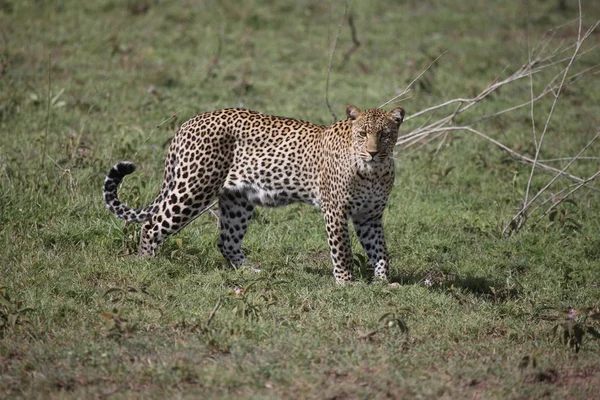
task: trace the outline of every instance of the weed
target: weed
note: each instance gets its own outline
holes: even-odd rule
[[[128,319],[123,316],[123,309],[118,309],[114,308],[111,312],[104,312],[99,315],[104,321],[104,328],[106,332],[106,337],[118,341],[122,341],[123,339],[130,338],[138,329],[138,323]]]
[[[0,284],[0,339],[2,339],[6,336],[18,330],[25,330],[26,332],[30,332],[31,324],[31,320],[25,315],[29,312],[34,311],[31,307],[22,307],[21,303],[12,302],[8,296],[6,287]]]
[[[600,339],[600,323],[600,312],[597,307],[578,308],[570,308],[569,310],[543,309],[538,310],[541,319],[549,321],[559,321],[552,329],[553,337],[559,336],[562,343],[570,348],[577,353],[581,350],[586,334],[592,339]]]

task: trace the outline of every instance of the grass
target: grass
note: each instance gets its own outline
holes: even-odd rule
[[[250,1],[162,2],[150,0],[79,2],[65,0],[48,2],[0,0],[0,341],[0,398],[171,398],[175,397],[308,398],[595,398],[600,381],[597,311],[600,288],[600,207],[597,191],[581,191],[554,216],[509,238],[500,233],[521,202],[530,167],[513,162],[499,150],[466,133],[424,147],[398,152],[398,177],[384,220],[396,288],[370,282],[357,240],[353,237],[358,283],[344,288],[334,285],[322,218],[318,211],[301,205],[258,211],[244,244],[253,263],[262,265],[263,273],[227,269],[215,245],[218,228],[214,217],[207,213],[167,243],[157,259],[133,257],[139,227],[116,220],[106,211],[100,192],[105,173],[117,161],[130,158],[141,168],[124,183],[121,197],[131,204],[148,204],[160,185],[165,144],[179,124],[199,112],[237,105],[326,124],[332,120],[324,101],[326,69],[343,4],[312,1]],[[532,42],[547,30],[576,18],[575,4],[560,12],[555,1],[534,1],[528,10],[523,4],[441,1],[428,2],[351,2],[360,46],[343,68],[337,68],[352,43],[348,25],[342,27],[331,75],[330,101],[339,118],[348,102],[363,108],[375,107],[402,89],[443,50],[450,51],[423,77],[412,98],[402,103],[408,114],[445,99],[473,95],[510,65],[520,65],[527,57],[527,31]],[[573,155],[596,133],[599,125],[600,82],[593,76],[566,87],[542,153],[545,159]],[[532,152],[528,109],[486,123],[482,129],[520,152]],[[529,96],[526,85],[505,91],[481,105],[486,110],[502,109],[513,96]],[[597,170],[597,160],[581,160],[571,171],[586,177]],[[585,3],[585,25],[599,18],[599,6]],[[597,49],[579,61],[581,69],[600,63]],[[571,25],[562,29],[552,43],[577,36]],[[546,117],[549,101],[535,110],[538,127]],[[533,188],[541,188],[549,176],[538,173]],[[401,128],[405,132],[424,121],[411,121]],[[578,310],[574,320],[567,317],[570,308]]]

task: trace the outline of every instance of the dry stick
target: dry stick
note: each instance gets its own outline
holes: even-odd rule
[[[504,109],[495,113],[486,115],[475,120],[465,123],[465,125],[475,125],[479,123],[512,111],[522,108],[531,104],[543,98],[548,94],[553,92],[556,86],[547,86],[544,90],[535,97],[525,102],[515,106]]]
[[[46,151],[47,145],[47,140],[49,132],[50,109],[51,107],[50,103],[51,101],[51,56],[52,55],[48,54],[48,82],[47,109],[45,129],[44,139],[43,143],[42,156],[41,168],[43,169],[45,166]]]
[[[517,215],[512,220],[519,221],[515,229],[520,229],[524,220],[523,218],[528,208],[529,192],[531,189],[531,183],[533,180],[533,176],[537,162],[540,156],[540,152],[551,120],[557,103],[568,75],[570,69],[581,46],[581,25],[582,21],[581,6],[581,0],[579,0],[579,29],[577,33],[577,42],[569,63],[563,72],[563,75],[553,100],[544,127],[540,136],[540,142],[535,141],[535,154],[527,182],[527,186],[525,190],[525,195],[523,198],[523,206]],[[531,121],[533,125],[533,129],[534,141],[535,139],[535,123],[533,117],[533,104],[532,102],[531,117]],[[532,97],[533,95],[533,87],[532,90]]]
[[[581,51],[582,44],[596,28],[600,23],[600,19],[582,35],[582,29],[581,6],[579,1],[580,12],[579,25],[579,32],[577,42],[564,48],[561,43],[550,55],[543,55],[549,43],[543,44],[541,52],[534,58],[528,53],[529,60],[506,79],[499,81],[494,81],[473,98],[463,98],[453,99],[410,115],[406,120],[458,103],[457,108],[450,114],[430,124],[426,124],[399,138],[396,144],[406,148],[413,145],[427,137],[429,142],[440,137],[451,131],[463,130],[474,133],[495,144],[520,161],[532,164],[532,173],[536,168],[556,174],[549,184],[537,193],[535,197],[529,201],[525,200],[522,212],[526,212],[545,190],[560,177],[564,177],[576,182],[576,189],[572,190],[569,194],[584,186],[590,189],[598,191],[596,187],[588,185],[598,174],[586,179],[582,179],[565,171],[576,160],[582,159],[581,155],[591,144],[597,136],[584,147],[576,157],[569,159],[569,163],[562,170],[543,164],[539,158],[539,151],[557,102],[568,76],[570,69],[574,62],[593,49]],[[530,114],[533,122],[534,103],[549,93],[553,93],[554,97],[552,108],[545,123],[539,143],[534,131],[534,142],[536,146],[536,155],[534,159],[524,156],[470,126],[482,121],[529,105],[531,109]],[[447,127],[454,117],[474,106],[500,87],[512,83],[525,77],[529,78],[530,97],[529,101],[520,104],[490,115],[486,115],[459,127]],[[536,96],[533,95],[533,75],[549,68],[568,61],[567,66],[554,76],[541,93]],[[574,82],[596,69],[598,64],[569,77],[568,82]],[[408,91],[414,80],[406,90],[399,95],[385,103],[381,107],[394,101]],[[561,57],[567,50],[573,53],[568,57]],[[515,222],[514,218],[504,231]],[[528,190],[532,187],[529,180]],[[424,70],[417,79],[425,72]],[[559,83],[555,82],[560,79]]]
[[[520,161],[528,163],[532,163],[533,159],[525,156],[511,149],[505,145],[475,129],[467,126],[459,126],[457,127],[443,127],[436,129],[435,133],[450,131],[465,131],[473,133],[491,142]],[[571,180],[579,184],[585,184],[585,180],[581,178],[558,169],[541,163],[538,160],[538,168],[555,173],[559,176],[562,176]],[[600,189],[590,186],[586,186],[593,190],[600,191]]]
[[[217,312],[221,305],[222,299],[220,295],[217,302],[211,312],[208,319],[205,324],[204,327],[207,328],[209,327]]]
[[[547,198],[538,204],[530,210],[530,215],[534,215],[536,211],[542,207],[547,203],[552,200],[557,198],[561,198],[561,194],[575,187],[581,186],[585,183],[587,183],[595,179],[597,173],[590,177],[583,180],[582,184],[574,183],[569,185],[561,189],[557,192],[552,194]],[[536,221],[536,223],[538,222],[540,221]],[[566,200],[566,196],[565,197]]]
[[[222,43],[223,39],[222,37],[223,33],[221,27],[218,34],[218,38],[217,49],[215,54],[211,59],[208,66],[206,75],[203,81],[204,82],[208,81],[212,75],[214,71],[218,66],[221,57],[222,49]]]
[[[469,105],[460,109],[452,114],[456,115],[463,112],[486,97],[501,86],[512,83],[522,78],[541,71],[550,66],[555,65],[559,62],[555,60],[552,62],[531,70],[526,63],[510,76],[502,81],[491,84],[479,94],[473,98],[463,98],[453,99],[438,105],[427,108],[409,116],[404,120],[409,120],[420,115],[440,109],[452,104],[458,103],[460,104],[465,103]],[[422,137],[428,136],[431,131],[451,121],[450,115],[427,126],[421,126],[408,134],[401,136],[397,141],[396,145],[406,148],[411,146],[420,141]],[[561,75],[560,71],[550,82],[543,91],[534,98],[515,106],[500,111],[493,114],[489,114],[467,123],[463,125],[473,125],[486,120],[500,115],[526,106],[538,100],[557,89],[558,85],[553,84]],[[599,66],[596,65],[570,77],[572,81],[579,79],[591,70]],[[582,56],[586,52],[580,52],[578,57]],[[539,58],[531,62],[535,64]],[[546,60],[552,60],[552,58],[547,57]]]
[[[539,209],[547,203],[557,197],[560,197],[560,195],[570,189],[579,185],[578,183],[573,183],[561,189],[557,192],[556,193],[552,193],[550,197],[547,198],[534,207],[530,210],[530,215],[532,215]]]
[[[349,3],[350,0],[345,1],[345,7],[344,12],[342,16],[338,25],[338,30],[336,35],[331,49],[327,71],[326,82],[326,89],[325,98],[326,104],[333,118],[334,124],[337,120],[337,117],[332,108],[329,101],[329,85],[332,66],[333,58],[336,48],[338,39],[340,35],[342,26],[347,14]]]
[[[530,100],[530,115],[532,130],[532,134],[535,148],[538,149],[540,145],[538,142],[536,132],[536,127],[534,115],[535,104],[534,100],[533,79],[533,75],[531,71],[532,64],[531,55],[530,39],[529,30],[530,12],[529,3],[527,3],[528,7],[528,18],[526,34],[527,34],[528,61],[529,67],[529,78]],[[535,160],[533,166],[531,173],[530,179],[528,181],[523,201],[523,207],[527,204],[531,181],[531,180],[535,166]]]
[[[471,126],[501,115],[524,107],[530,105],[532,101],[535,102],[541,99],[558,88],[558,85],[554,85],[548,84],[545,89],[534,98],[522,103],[491,114],[485,115],[477,119],[464,123],[464,125]],[[462,98],[450,100],[444,103],[419,111],[419,112],[405,118],[406,121],[416,116],[435,111],[439,109],[455,103],[463,103],[478,102],[478,96],[471,99],[464,99]],[[414,142],[404,146],[404,143],[409,142],[413,136],[421,136],[426,130],[423,125],[407,134],[401,136],[398,140],[397,145],[403,145],[404,148],[411,146]],[[587,72],[596,68],[600,67],[600,65],[596,65],[586,69],[586,70],[571,76],[570,82],[583,78]],[[551,81],[551,83],[558,78],[559,73]],[[514,81],[506,82],[507,84]]]
[[[177,118],[177,114],[174,114],[169,117],[165,119],[160,123],[153,128],[144,141],[140,146],[131,159],[135,160],[135,159],[141,150],[142,147],[146,144],[157,129],[172,119]]]
[[[348,22],[351,32],[351,36],[353,44],[351,48],[344,54],[344,57],[342,62],[338,68],[341,69],[344,67],[349,60],[352,54],[361,46],[361,42],[358,40],[356,30],[354,23],[353,13],[350,13],[348,17]]]
[[[575,48],[572,56],[566,68],[564,69],[561,81],[559,85],[546,120],[544,127],[540,136],[539,142],[536,142],[536,149],[528,180],[521,210],[512,218],[510,223],[505,227],[504,232],[505,234],[509,227],[517,231],[521,228],[525,221],[525,215],[530,207],[531,203],[528,202],[531,185],[543,142],[554,113],[555,108],[563,88],[568,73],[578,53],[582,43],[582,19],[581,0],[578,1],[579,9],[578,36]],[[532,199],[532,203],[538,196],[542,192],[538,191],[538,194]],[[571,160],[567,165],[568,166],[575,160]],[[549,185],[548,183],[542,191],[545,190]],[[533,120],[533,110],[532,112],[532,122]],[[551,183],[555,180],[554,178]]]
[[[528,77],[532,74],[538,73],[550,67],[572,59],[572,56],[567,58],[556,59],[559,53],[555,53],[548,57],[535,59],[530,67],[529,62],[519,67],[513,74],[501,81],[495,81],[489,85],[476,96],[472,98],[461,98],[453,99],[437,105],[422,110],[406,117],[405,122],[426,113],[440,109],[454,103],[467,103],[468,107],[463,108],[460,112],[466,111],[469,108],[482,100],[493,92],[501,87],[521,79]],[[529,101],[518,106],[512,107],[498,113],[483,117],[475,121],[478,122],[499,115],[504,112],[508,112],[513,110],[530,104]],[[536,101],[558,87],[550,85],[539,95],[535,99]],[[584,41],[600,22],[599,20],[594,26],[587,31],[583,38]],[[577,59],[591,51],[587,50],[584,52],[580,52],[576,58]],[[551,83],[559,77],[561,73],[559,73],[550,81]],[[531,69],[531,66],[541,64],[536,68]],[[395,98],[383,104],[385,105],[395,100]],[[598,68],[597,64],[589,69]],[[574,45],[567,48],[569,49],[575,47]],[[573,76],[578,77],[579,73]],[[547,62],[545,65],[541,62]],[[401,96],[404,92],[397,96]],[[422,74],[414,80],[419,78]]]
[[[443,56],[449,51],[447,50],[443,52],[426,67],[416,78],[412,80],[406,88],[399,94],[395,96],[378,107],[379,108],[381,108],[397,100],[405,94],[409,92],[410,91],[413,84],[422,77],[424,73],[428,71],[432,66],[434,64]],[[409,117],[404,119],[405,121],[411,118]]]
[[[542,162],[557,162],[568,161],[572,158],[566,157],[562,158],[557,158],[540,160],[538,161]],[[600,157],[595,157],[592,156],[588,157],[580,157],[579,160],[600,160]]]
[[[575,188],[570,191],[564,196],[555,202],[535,221],[534,225],[538,223],[553,209],[557,206],[562,203],[574,193],[586,184],[596,179],[600,174],[600,170],[593,175],[586,179],[581,183],[576,185]]]
[[[511,226],[517,221],[520,221],[525,215],[533,203],[545,191],[574,163],[600,135],[600,130],[580,151],[579,153],[568,162],[562,170],[541,189],[537,192],[535,196],[526,204],[523,207],[511,220],[508,224],[503,231],[503,233],[506,233],[507,229]],[[586,184],[585,180],[581,180],[580,184]]]
[[[502,81],[490,84],[476,96],[472,98],[461,98],[453,99],[437,105],[424,109],[405,118],[406,121],[426,113],[431,112],[455,103],[464,103],[469,104],[469,107],[461,110],[461,112],[471,107],[471,105],[479,102],[497,89],[509,83],[511,83],[525,76],[524,74],[522,77],[520,72],[523,66],[519,70],[512,75]],[[425,71],[422,72],[409,86],[413,84]],[[382,106],[390,103],[396,99],[394,98],[382,105]],[[398,97],[404,93],[401,94],[395,97]]]
[[[543,59],[540,59],[534,63],[535,65],[539,64],[540,66],[533,69],[533,72],[536,73],[547,68],[570,60],[571,56],[560,58],[556,58],[558,55],[558,53]],[[582,42],[585,41],[595,28],[597,28],[600,23],[600,19],[599,21],[597,21],[583,37]],[[577,59],[586,54],[593,52],[599,46],[595,45],[578,54]],[[564,52],[570,50],[577,45],[572,45],[560,52]]]
[[[529,70],[529,74],[530,104],[530,115],[532,127],[532,133],[535,146],[537,147],[538,141],[537,143],[536,128],[534,114],[534,103],[533,98],[534,100],[533,79],[533,74],[531,74],[532,61],[531,57],[530,38],[529,29],[530,9],[528,6],[528,14],[527,33],[526,31],[527,36],[528,58],[529,66],[530,66]]]

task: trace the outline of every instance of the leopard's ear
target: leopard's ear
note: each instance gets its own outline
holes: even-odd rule
[[[355,120],[359,117],[362,112],[359,108],[353,105],[348,105],[346,109],[346,113],[349,118],[353,120]]]
[[[392,109],[389,113],[390,117],[399,125],[402,123],[405,115],[405,111],[403,107],[399,106]]]

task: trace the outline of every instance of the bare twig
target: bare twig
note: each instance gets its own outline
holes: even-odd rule
[[[584,33],[582,27],[583,14],[580,0],[578,2],[578,34],[572,55],[567,65],[561,73],[561,79],[556,90],[553,93],[554,98],[543,129],[539,142],[534,143],[536,150],[525,193],[522,207],[519,211],[511,220],[508,225],[504,228],[503,233],[516,232],[520,230],[524,224],[527,218],[532,212],[531,208],[534,202],[555,182],[559,175],[557,175],[533,196],[531,200],[528,198],[533,177],[538,161],[543,139],[546,133],[560,95],[567,79],[568,72],[575,61],[579,53],[583,42],[600,23],[600,20]],[[562,171],[564,172],[571,164],[580,159],[583,153],[599,136],[599,131],[589,143],[574,157],[570,159]],[[593,177],[584,180],[568,193],[566,198],[594,179],[596,175],[591,176]],[[564,200],[565,199],[559,199],[538,218],[538,221]],[[533,208],[534,213],[541,206]],[[574,80],[578,79],[577,73]],[[590,69],[581,72],[585,73]]]
[[[140,146],[133,156],[131,160],[135,160],[140,151],[145,145],[146,144],[157,129],[169,121],[173,119],[178,119],[178,114],[174,114],[169,117],[163,120],[163,121],[153,128],[144,141]]]
[[[544,163],[553,162],[562,162],[571,160],[572,159],[567,157],[564,157],[560,158],[555,158],[549,159],[539,160],[539,162],[546,162]],[[579,160],[600,160],[600,157],[596,157],[592,156],[587,157],[581,156],[583,157],[579,157]]]
[[[447,50],[443,52],[437,57],[414,79],[407,86],[403,91],[381,105],[380,104],[379,108],[385,107],[384,106],[394,102],[401,98],[403,96],[411,90],[413,84],[421,78],[441,57],[445,55],[448,51]]]
[[[527,38],[528,54],[529,72],[530,108],[530,115],[532,130],[532,135],[534,144],[536,149],[539,149],[541,144],[538,141],[536,133],[536,127],[534,114],[535,104],[534,98],[533,79],[533,74],[531,73],[532,61],[532,57],[530,39],[529,28],[530,10],[529,3],[525,3],[527,4],[528,17],[527,30],[526,29]],[[529,180],[528,180],[522,205],[524,206],[527,204],[529,192],[535,167],[537,160],[537,156],[534,161]],[[536,151],[536,157],[538,154]]]
[[[329,88],[330,78],[332,67],[333,57],[335,53],[336,48],[338,39],[340,35],[344,20],[345,20],[347,15],[349,3],[350,0],[346,0],[345,5],[344,11],[338,25],[338,30],[333,42],[330,53],[329,61],[327,71],[326,83],[325,94],[325,98],[326,104],[333,118],[333,122],[337,121],[337,117],[330,104],[329,99]]]
[[[549,213],[556,207],[562,203],[567,199],[574,193],[580,189],[586,184],[594,180],[600,176],[600,169],[594,174],[586,179],[581,183],[576,185],[572,185],[574,188],[569,191],[566,195],[562,196],[540,215],[534,224],[534,225],[538,223]]]
[[[502,80],[495,80],[477,95],[472,98],[457,98],[423,109],[408,116],[403,120],[407,121],[416,117],[442,109],[452,104],[461,103],[466,104],[457,113],[457,115],[469,109],[502,87],[546,70],[551,67],[571,59],[571,57],[568,58],[556,59],[557,53],[552,56],[548,56],[543,58],[536,58],[531,63],[525,63],[509,76]],[[529,105],[532,100],[530,100],[521,104],[514,106],[493,114],[486,115],[474,121],[466,123],[466,125],[471,125]],[[560,75],[559,72],[550,82],[543,91],[534,98],[534,102],[544,97],[548,94],[556,91],[559,85],[554,83]],[[600,66],[596,65],[571,77],[575,80],[579,79],[580,75],[584,75]],[[406,92],[406,90],[382,105],[387,105]],[[582,38],[584,41],[589,35],[592,30],[588,30]],[[578,54],[575,59],[578,59],[590,50]],[[403,136],[401,140],[405,139],[413,131],[407,135]],[[536,64],[537,68],[531,68]],[[596,27],[600,21],[593,26]],[[576,46],[569,46],[570,49]],[[414,80],[419,78],[422,74]]]
[[[521,228],[522,225],[520,221],[523,221],[532,204],[577,160],[591,145],[600,135],[600,130],[580,151],[577,155],[570,160],[561,171],[542,188],[537,193],[530,201],[523,205],[521,209],[511,220],[502,233],[508,233],[508,229],[513,229],[517,231]],[[586,184],[586,180],[582,180],[578,183],[582,186]],[[537,160],[534,160],[534,165],[536,164]]]
[[[578,53],[582,43],[581,41],[582,33],[582,17],[581,2],[578,1],[579,7],[578,30],[578,36],[575,48],[572,56],[567,66],[564,70],[561,81],[554,96],[554,98],[543,129],[538,142],[535,137],[535,124],[533,116],[533,102],[531,102],[531,112],[532,126],[535,144],[536,149],[527,184],[524,196],[522,209],[519,212],[512,220],[516,220],[523,221],[523,218],[529,207],[528,201],[531,184],[538,160],[542,145],[550,123],[554,114],[554,111],[569,71]],[[522,222],[515,225],[517,230],[522,226]],[[533,86],[531,74],[530,76],[531,85]],[[533,99],[533,90],[532,88],[531,95]],[[575,160],[571,160],[568,165],[569,165]]]
[[[219,297],[209,316],[209,317],[204,326],[206,328],[208,328],[212,322],[217,312],[221,306],[222,300],[221,296],[219,296]]]
[[[598,172],[597,173],[588,178],[584,179],[581,183],[574,183],[567,186],[561,189],[557,192],[552,194],[544,200],[539,203],[534,207],[530,209],[529,213],[533,215],[535,213],[545,205],[552,200],[564,198],[565,201],[568,196],[562,196],[563,193],[569,191],[574,188],[579,189],[586,184],[594,180],[597,176]],[[538,223],[540,219],[539,218],[533,226]],[[553,205],[550,209],[554,207]]]
[[[354,22],[353,14],[351,12],[348,16],[348,22],[351,32],[351,36],[353,44],[351,48],[344,54],[343,60],[338,68],[341,69],[346,65],[350,58],[353,53],[358,50],[361,45],[361,43],[358,39]]]
[[[222,51],[223,33],[223,29],[221,28],[218,33],[218,38],[217,49],[215,55],[211,59],[208,65],[207,71],[205,77],[203,81],[204,82],[208,81],[213,75],[215,70],[218,66],[220,61]]]
[[[587,46],[584,50],[584,43],[600,24],[600,19],[587,29],[583,29],[583,10],[578,0],[579,16],[569,23],[577,22],[577,37],[572,44],[562,40],[555,46],[557,28],[548,31],[538,45],[532,46],[528,35],[528,48],[527,61],[503,78],[499,77],[493,80],[474,97],[461,97],[443,101],[412,113],[405,118],[405,122],[418,117],[427,117],[425,121],[408,133],[399,137],[396,144],[404,149],[414,146],[418,149],[433,141],[442,139],[442,143],[437,146],[437,154],[448,134],[460,131],[472,133],[488,141],[503,150],[519,162],[530,165],[530,169],[518,212],[505,227],[503,233],[518,231],[533,213],[539,214],[539,210],[546,206],[549,201],[555,202],[542,215],[546,215],[564,199],[582,188],[600,192],[599,188],[592,183],[600,173],[584,179],[566,171],[578,160],[598,160],[600,157],[590,156],[584,158],[583,154],[599,137],[600,131],[573,157],[559,157],[542,160],[540,156],[556,110],[559,99],[567,86],[584,78],[600,73],[600,63],[572,73],[578,60],[595,50],[595,46]],[[527,107],[528,112],[531,123],[531,136],[535,154],[531,157],[521,154],[502,142],[489,136],[475,126],[483,122],[515,111]],[[478,105],[502,88],[518,84],[527,78],[528,100],[514,102],[503,110],[471,116],[468,121],[457,122],[457,116],[469,111],[471,115]],[[566,195],[543,200],[544,196],[558,180],[564,178],[574,182],[558,192]],[[532,193],[534,175],[538,172],[549,173],[553,175],[549,182],[536,192]],[[551,99],[544,123],[538,129],[536,122],[537,114],[545,107],[537,107],[538,102],[550,95]],[[403,91],[380,106],[381,107],[401,99],[431,66],[431,63]],[[540,85],[533,82],[540,77],[547,79],[539,92],[535,90]],[[555,161],[565,161],[563,168],[556,168],[547,164]]]
[[[457,127],[442,127],[431,132],[428,132],[428,135],[436,133],[441,136],[444,132],[453,131],[463,131],[470,132],[489,141],[499,147],[517,160],[529,164],[533,163],[533,159],[523,155],[517,152],[500,142],[471,127],[459,126]],[[564,177],[579,184],[586,184],[585,180],[572,174],[567,173],[564,169],[562,170],[543,164],[538,161],[537,167],[546,171],[555,173],[559,176]],[[589,188],[599,191],[600,190],[590,186]],[[593,139],[588,145],[592,143]]]
[[[46,152],[47,146],[47,141],[49,133],[50,114],[51,104],[51,56],[49,53],[48,58],[48,76],[47,99],[47,106],[45,130],[43,144],[42,153],[41,168],[43,169],[45,165]]]

